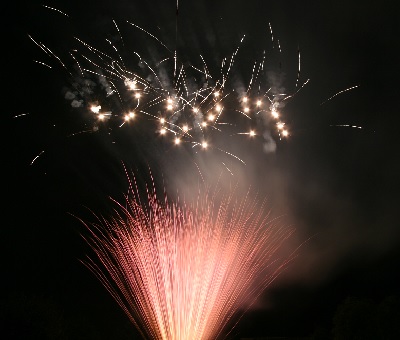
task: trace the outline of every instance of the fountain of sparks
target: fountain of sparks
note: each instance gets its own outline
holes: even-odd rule
[[[241,201],[237,200],[235,193],[227,194],[200,190],[194,203],[170,203],[165,195],[161,200],[153,189],[147,189],[145,204],[140,199],[136,185],[133,197],[127,198],[126,205],[117,204],[116,215],[109,219],[101,217],[95,223],[85,224],[90,232],[90,237],[85,238],[94,251],[95,256],[88,256],[85,265],[94,272],[144,338],[184,340],[191,339],[217,339],[225,336],[232,324],[237,324],[241,316],[287,265],[294,255],[278,257],[283,244],[295,232],[291,228],[281,226],[265,212],[265,206],[250,198],[249,192]]]

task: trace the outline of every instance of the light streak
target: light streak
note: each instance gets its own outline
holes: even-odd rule
[[[274,38],[272,28],[271,23],[269,23],[270,33],[271,35],[272,47],[274,47]]]
[[[355,86],[350,87],[346,89],[340,91],[330,97],[326,100],[319,105],[322,105],[334,98],[340,94],[342,94],[343,93],[359,87],[359,85],[355,85]]]
[[[32,60],[35,62],[42,65],[47,67],[51,69],[53,67],[43,62],[35,60]]]
[[[30,165],[33,165],[36,160],[44,153],[44,150],[42,150],[38,155],[34,157],[35,158],[31,161]]]
[[[69,15],[65,13],[58,9],[54,8],[44,5],[41,5],[44,7],[48,9],[50,9],[58,12],[64,15],[65,16],[69,17]]]
[[[299,78],[300,78],[301,66],[301,61],[300,57],[301,57],[300,53],[300,49],[298,47],[298,72],[296,80],[296,85],[295,85],[297,89]]]
[[[332,127],[348,127],[352,128],[363,129],[361,128],[363,127],[354,125],[346,124],[341,124],[337,125],[329,125]]]
[[[13,118],[17,118],[29,115],[29,113],[23,113],[13,116]]]

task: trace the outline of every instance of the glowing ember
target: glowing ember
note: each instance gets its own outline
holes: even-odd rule
[[[99,113],[99,112],[101,108],[102,107],[98,105],[96,106],[91,106],[91,111],[94,113]]]
[[[125,121],[128,121],[134,118],[135,117],[135,113],[133,112],[129,112],[129,113],[125,115]]]

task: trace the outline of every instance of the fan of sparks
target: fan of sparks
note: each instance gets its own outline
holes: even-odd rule
[[[280,111],[283,102],[296,94],[308,81],[298,87],[298,80],[300,72],[300,52],[298,75],[295,89],[292,94],[280,93],[278,89],[268,83],[265,70],[266,51],[252,65],[248,84],[239,88],[230,80],[234,67],[235,61],[244,37],[233,52],[222,60],[220,66],[211,71],[204,57],[200,55],[196,64],[190,61],[182,62],[177,54],[151,33],[133,23],[129,22],[130,27],[149,37],[149,41],[154,41],[162,49],[160,61],[148,61],[135,51],[128,52],[119,28],[114,20],[114,28],[121,38],[116,42],[106,39],[108,48],[101,50],[75,36],[78,47],[71,49],[68,54],[69,61],[65,62],[48,47],[30,36],[33,42],[45,52],[47,56],[65,69],[71,79],[71,88],[65,95],[73,107],[84,112],[85,116],[92,125],[72,135],[84,132],[93,132],[108,124],[110,129],[121,128],[131,124],[143,124],[143,120],[150,121],[154,138],[161,137],[174,146],[186,143],[197,150],[210,148],[217,149],[244,162],[238,157],[228,152],[224,146],[213,143],[213,135],[220,133],[230,135],[246,135],[253,138],[262,136],[265,130],[273,131],[279,139],[289,137],[289,131]],[[47,63],[39,62],[44,66],[53,67]]]
[[[293,229],[281,226],[266,213],[265,206],[250,198],[250,194],[238,201],[234,192],[229,195],[201,190],[193,203],[170,203],[166,197],[158,197],[154,190],[148,190],[146,202],[141,201],[137,192],[122,205],[118,204],[113,218],[99,217],[96,223],[86,224],[91,235],[87,240],[96,255],[88,258],[85,263],[97,276],[144,337],[150,339],[170,339],[177,340],[216,339],[226,337],[234,328],[241,316],[287,265],[295,254],[277,256],[283,245],[293,233]]]

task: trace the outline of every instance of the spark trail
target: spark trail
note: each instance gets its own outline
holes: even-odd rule
[[[294,254],[280,258],[278,254],[283,244],[295,232],[291,228],[281,226],[265,212],[265,204],[260,204],[248,194],[241,200],[237,200],[235,193],[227,194],[199,190],[197,199],[192,203],[170,203],[166,197],[157,197],[155,191],[147,189],[147,201],[140,200],[137,187],[132,197],[127,199],[125,206],[118,204],[115,215],[108,219],[101,217],[93,224],[86,224],[91,234],[87,240],[97,256],[87,258],[85,263],[100,280],[144,337],[151,339],[171,339],[176,340],[217,339],[225,337],[238,321],[243,313],[269,285],[293,258]]]

